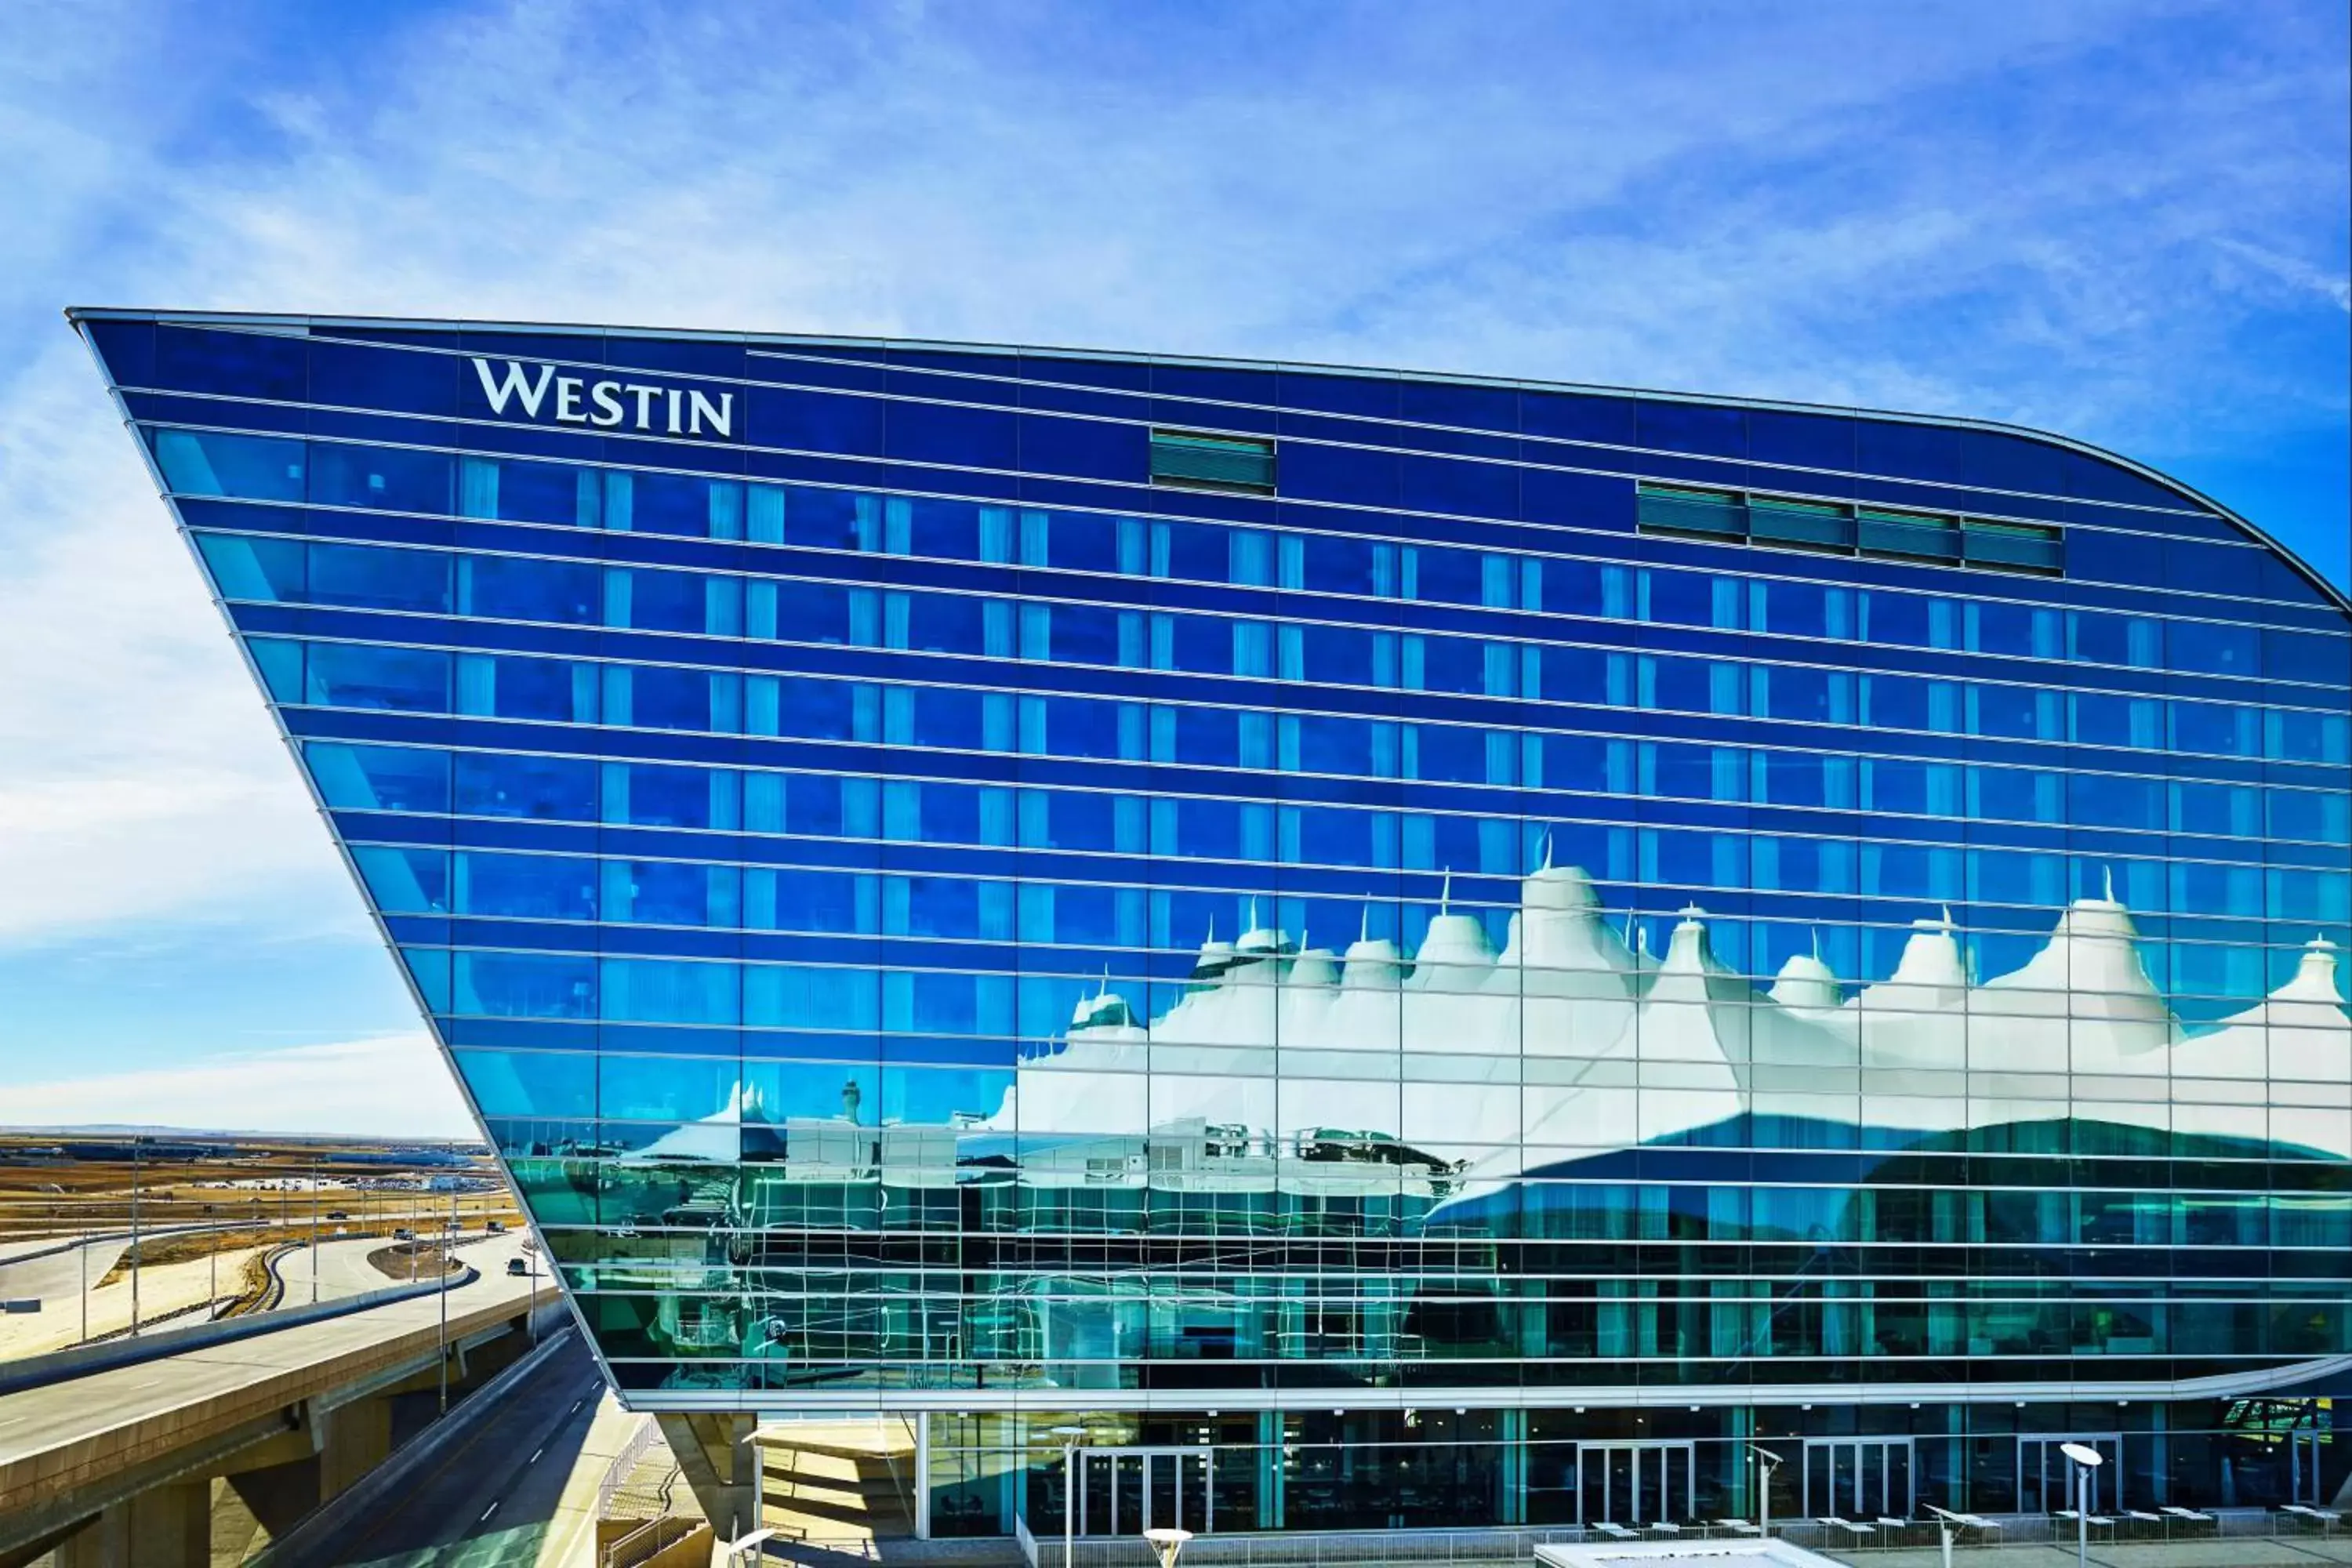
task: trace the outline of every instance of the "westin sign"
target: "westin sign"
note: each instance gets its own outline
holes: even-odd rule
[[[735,394],[562,374],[553,364],[504,361],[502,372],[488,359],[472,356],[471,363],[490,412],[500,417],[651,434],[734,438]]]

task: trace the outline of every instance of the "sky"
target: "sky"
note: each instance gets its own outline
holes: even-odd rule
[[[399,1134],[458,1134],[471,1126],[61,308],[94,304],[577,321],[919,337],[1332,362],[1832,403],[2002,420],[2064,433],[2147,461],[2239,510],[2347,583],[2352,359],[2352,27],[2341,0],[1586,3],[1023,5],[296,4],[16,0],[0,9],[0,1125],[123,1122]]]

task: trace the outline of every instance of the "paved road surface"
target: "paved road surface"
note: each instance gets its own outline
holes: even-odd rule
[[[312,1273],[315,1268],[318,1279],[317,1300],[323,1301],[406,1284],[405,1276],[384,1274],[369,1262],[370,1256],[395,1244],[380,1236],[322,1240],[316,1248],[300,1247],[283,1255],[277,1270],[285,1286],[284,1306],[307,1306],[312,1299]],[[455,1257],[481,1269],[489,1265],[503,1269],[507,1250],[499,1250],[497,1263],[490,1265],[492,1245],[458,1247]],[[428,1283],[433,1277],[428,1267],[420,1280]]]
[[[427,1295],[340,1317],[111,1369],[0,1396],[0,1489],[6,1489],[9,1467],[59,1451],[102,1450],[107,1435],[159,1419],[158,1413],[183,1412],[253,1396],[252,1389],[275,1388],[339,1357],[367,1353],[404,1333],[432,1337],[445,1307],[452,1321],[478,1312],[511,1311],[525,1304],[530,1280],[506,1276],[504,1257],[520,1254],[511,1238],[469,1250],[482,1276],[470,1285],[452,1289],[445,1299]],[[539,1281],[540,1298],[547,1300],[549,1287],[544,1276]]]
[[[471,1431],[450,1441],[403,1495],[296,1568],[527,1568],[537,1563],[557,1517],[557,1506],[596,1413],[604,1383],[584,1346],[575,1338],[501,1399]]]
[[[130,1248],[127,1237],[71,1246],[19,1262],[0,1262],[0,1299],[33,1298],[47,1302],[73,1303],[86,1284],[93,1288]]]

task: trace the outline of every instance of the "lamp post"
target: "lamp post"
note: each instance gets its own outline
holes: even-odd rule
[[[130,1256],[131,1265],[131,1308],[130,1338],[137,1339],[139,1333],[141,1267],[140,1242],[142,1152],[143,1140],[135,1134],[132,1139],[133,1164],[131,1212],[131,1244]]]
[[[1182,1548],[1192,1537],[1192,1532],[1180,1528],[1155,1528],[1143,1531],[1144,1538],[1153,1552],[1160,1568],[1175,1568]]]
[[[450,1199],[449,1225],[441,1240],[438,1261],[441,1272],[438,1300],[440,1363],[439,1413],[446,1417],[449,1403],[449,1368],[447,1337],[447,1301],[452,1255],[451,1246],[457,1222],[457,1201],[454,1192]]]
[[[724,1553],[728,1568],[742,1568],[743,1563],[759,1562],[764,1558],[763,1544],[778,1533],[774,1528],[761,1528],[732,1541],[721,1543],[720,1549]]]
[[[1075,1468],[1075,1455],[1079,1440],[1086,1433],[1082,1426],[1061,1425],[1049,1428],[1050,1434],[1063,1438],[1065,1497],[1065,1557],[1060,1568],[1075,1568],[1075,1529],[1078,1505],[1078,1479]]]
[[[1767,1541],[1769,1537],[1769,1488],[1773,1472],[1783,1461],[1780,1456],[1750,1441],[1747,1446],[1758,1460],[1759,1490],[1759,1535]]]
[[[2078,1531],[2078,1564],[2087,1564],[2087,1531],[2090,1510],[2090,1489],[2093,1473],[2104,1463],[2104,1457],[2095,1449],[2081,1443],[2070,1441],[2061,1444],[2061,1452],[2075,1465]]]
[[[1942,1562],[1945,1568],[1951,1568],[1956,1528],[1961,1521],[1958,1516],[1946,1510],[1932,1504],[1922,1504],[1938,1521]]]

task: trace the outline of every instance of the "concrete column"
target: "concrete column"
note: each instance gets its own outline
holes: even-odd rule
[[[107,1509],[95,1522],[59,1546],[54,1555],[58,1568],[211,1568],[211,1481],[207,1479],[165,1483]]]
[[[135,1561],[140,1568],[211,1568],[212,1482],[210,1477],[168,1483],[139,1494],[131,1502],[131,1527],[137,1548]]]
[[[319,1418],[320,1431],[319,1497],[321,1504],[344,1491],[387,1458],[391,1450],[392,1406],[388,1398],[369,1397],[331,1409]]]
[[[239,1471],[227,1476],[227,1482],[261,1530],[272,1540],[287,1532],[320,1505],[320,1462],[317,1455],[305,1458]]]
[[[721,1539],[733,1540],[759,1526],[761,1512],[760,1458],[750,1439],[757,1420],[746,1413],[696,1413],[657,1415],[663,1435],[705,1514]]]
[[[914,1418],[914,1529],[917,1539],[928,1540],[931,1538],[930,1415],[928,1410],[918,1412]]]
[[[128,1563],[129,1510],[125,1504],[105,1510],[98,1520],[59,1545],[53,1554],[54,1568],[109,1568]]]

